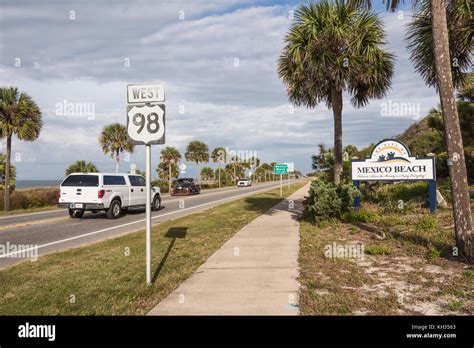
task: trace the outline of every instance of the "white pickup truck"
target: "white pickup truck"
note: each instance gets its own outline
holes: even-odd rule
[[[86,210],[94,213],[101,211],[105,211],[108,218],[117,218],[130,207],[145,207],[146,203],[146,185],[145,178],[139,175],[119,173],[72,173],[64,179],[60,185],[60,194],[58,207],[67,208],[71,217],[76,218],[81,218]],[[151,200],[152,210],[156,211],[160,209],[161,205],[161,193],[159,188],[151,186]]]

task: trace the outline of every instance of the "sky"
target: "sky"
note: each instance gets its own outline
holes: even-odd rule
[[[173,1],[150,0],[119,1],[0,0],[0,86],[16,86],[35,100],[42,111],[44,126],[37,141],[26,142],[13,138],[12,163],[17,167],[17,180],[62,179],[67,166],[77,160],[91,161],[103,172],[115,171],[115,161],[103,153],[97,140],[105,125],[117,122],[126,124],[126,86],[131,83],[164,82],[166,99],[166,144],[152,146],[152,172],[159,163],[159,151],[165,146],[176,146],[184,157],[185,147],[191,140],[202,140],[212,149],[218,145],[232,150],[256,154],[264,162],[294,162],[296,170],[311,172],[311,156],[320,142],[332,147],[333,137],[333,113],[322,104],[313,109],[295,108],[288,101],[285,88],[276,71],[278,57],[284,45],[284,37],[292,22],[292,13],[302,1],[203,0]],[[356,110],[349,103],[349,95],[344,95],[343,124],[343,145],[352,144],[360,147],[397,135],[439,103],[435,90],[426,86],[411,64],[404,39],[405,26],[410,20],[410,6],[405,6],[396,13],[387,13],[383,5],[376,2],[375,10],[384,21],[387,34],[386,49],[396,55],[396,65],[391,90],[384,99],[372,100],[368,106]],[[120,170],[126,173],[132,163],[144,170],[145,156],[144,146],[137,146],[132,154],[123,154]],[[184,161],[188,167],[186,175],[195,176],[195,165]],[[5,152],[5,139],[0,146],[0,152]]]

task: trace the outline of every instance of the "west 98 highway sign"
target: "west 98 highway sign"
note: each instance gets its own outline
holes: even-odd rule
[[[127,129],[130,140],[135,145],[140,145],[165,144],[165,104],[147,104],[145,105],[129,105],[127,108]]]

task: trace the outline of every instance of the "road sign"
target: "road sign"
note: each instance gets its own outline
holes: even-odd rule
[[[291,188],[291,184],[290,173],[293,173],[294,171],[294,162],[285,162],[284,164],[288,165],[287,166],[288,182],[288,188]]]
[[[184,174],[187,167],[184,163],[182,163],[179,168],[180,168],[180,172],[183,174]]]
[[[128,136],[132,144],[136,145],[145,144],[145,150],[146,168],[145,172],[146,186],[146,281],[147,285],[151,285],[151,144],[165,144],[165,105],[160,103],[164,102],[164,84],[160,83],[154,83],[152,84],[136,84],[127,86],[127,100],[129,104],[127,108],[127,130]]]
[[[286,163],[282,163],[287,165],[287,170],[289,173],[294,172],[294,162],[284,162]]]
[[[277,163],[276,165],[275,163],[273,170],[274,174],[287,174],[288,172],[288,168],[287,164],[283,163]]]
[[[148,104],[146,105],[129,105],[127,108],[127,131],[132,143],[136,145],[145,144],[143,145],[160,144],[165,144],[165,104],[158,104],[152,105]]]
[[[164,83],[149,83],[147,84],[131,84],[127,86],[127,102],[130,104],[158,103],[162,103],[165,101],[164,88]]]

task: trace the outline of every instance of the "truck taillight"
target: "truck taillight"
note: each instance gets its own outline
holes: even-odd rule
[[[103,198],[104,194],[105,194],[105,190],[99,190],[98,193],[98,197],[99,199]]]

